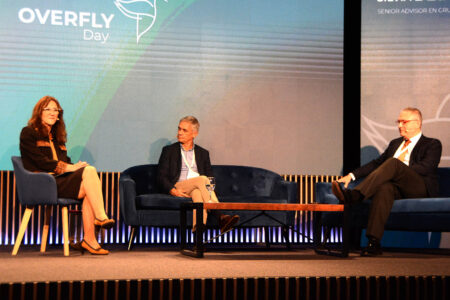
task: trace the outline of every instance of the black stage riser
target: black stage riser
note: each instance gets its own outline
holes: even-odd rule
[[[188,299],[196,300],[217,299],[231,299],[235,300],[248,299],[265,299],[276,300],[281,299],[342,300],[387,300],[391,299],[412,300],[422,299],[431,300],[446,300],[450,296],[449,292],[450,280],[448,276],[436,276],[390,277],[380,276],[378,277],[294,277],[272,278],[227,278],[205,279],[160,279],[85,281],[53,282],[36,282],[1,284],[0,289],[1,299],[37,299],[41,300],[52,299],[128,299],[132,300],[149,299],[169,300]]]

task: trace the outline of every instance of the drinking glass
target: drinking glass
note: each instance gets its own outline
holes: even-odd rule
[[[212,191],[214,191],[215,187],[215,177],[207,177],[209,182],[209,183],[206,184],[206,187],[210,194],[210,199],[211,201]]]

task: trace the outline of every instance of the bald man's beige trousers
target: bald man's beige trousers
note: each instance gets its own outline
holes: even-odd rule
[[[197,177],[188,179],[184,181],[178,182],[175,184],[175,188],[180,191],[190,196],[195,203],[209,203],[207,202],[215,203],[219,202],[216,195],[213,190],[211,193],[207,190],[206,185],[210,182],[206,176],[199,176]],[[203,223],[206,224],[207,216],[207,210],[205,209],[203,213]],[[196,215],[194,210],[193,215],[193,228],[196,224]]]

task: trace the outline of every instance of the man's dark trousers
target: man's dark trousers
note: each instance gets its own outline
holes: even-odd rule
[[[360,192],[364,197],[364,199],[371,198],[372,202],[370,210],[366,235],[377,238],[379,241],[383,234],[385,224],[389,216],[393,203],[395,199],[410,198],[420,198],[428,196],[426,186],[423,178],[408,166],[396,158],[389,158],[376,169],[372,172],[354,189]]]

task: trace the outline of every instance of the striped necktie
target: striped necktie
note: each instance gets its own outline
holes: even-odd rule
[[[405,160],[406,155],[408,154],[408,150],[407,150],[403,152],[402,152],[400,156],[397,158],[401,161],[404,162]],[[412,142],[408,139],[406,140],[405,140],[404,144],[401,149],[402,150],[403,150]]]

